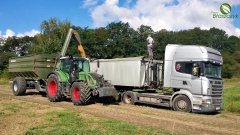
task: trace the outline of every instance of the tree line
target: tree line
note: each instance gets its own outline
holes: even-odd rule
[[[240,75],[240,38],[235,36],[228,36],[225,31],[214,27],[207,30],[201,30],[200,28],[178,31],[169,31],[164,29],[156,32],[149,26],[142,25],[136,30],[130,27],[128,23],[118,22],[113,22],[104,27],[93,29],[84,26],[84,28],[72,25],[70,21],[60,21],[55,18],[51,18],[51,19],[44,21],[40,24],[41,32],[33,37],[9,37],[6,41],[5,45],[0,46],[0,76],[4,77],[7,76],[7,72],[8,58],[16,56],[22,56],[40,54],[45,54],[60,53],[69,29],[71,27],[78,31],[80,35],[82,44],[89,58],[117,58],[140,56],[147,56],[146,41],[147,35],[150,33],[155,41],[153,50],[155,59],[164,60],[165,45],[170,44],[197,45],[202,45],[216,49],[222,53],[224,61],[222,77],[229,78]],[[66,53],[76,56],[80,55],[74,45],[70,45]],[[72,40],[71,44],[77,41]]]

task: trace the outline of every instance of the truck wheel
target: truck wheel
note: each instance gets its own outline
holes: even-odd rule
[[[125,94],[123,96],[123,102],[126,104],[134,104],[136,99],[134,93],[130,91],[129,91],[125,92]]]
[[[13,94],[16,96],[24,95],[26,91],[26,82],[25,78],[21,77],[16,77],[13,81],[12,88]]]
[[[173,101],[173,108],[175,111],[190,112],[191,112],[192,108],[191,103],[189,99],[189,98],[184,95],[179,95],[175,97]]]
[[[62,100],[63,96],[61,92],[61,87],[57,76],[55,75],[51,75],[48,77],[47,88],[47,94],[49,101],[53,102],[57,102]]]
[[[74,105],[85,105],[89,103],[91,98],[91,89],[89,88],[87,83],[81,82],[74,82],[70,90],[71,92],[71,99]]]

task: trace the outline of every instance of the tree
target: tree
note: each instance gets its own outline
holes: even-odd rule
[[[117,23],[111,23],[106,26],[107,33],[108,33],[104,48],[105,48],[105,52],[107,53],[106,58],[127,57],[130,56],[136,56],[138,53],[137,45],[134,43],[135,37],[137,34],[134,30],[134,29],[130,27],[128,23],[125,23],[119,22]]]
[[[226,49],[225,43],[227,39],[227,35],[225,31],[218,29],[214,27],[210,29],[209,32],[211,34],[210,39],[211,39],[210,46],[211,47],[220,51],[221,51],[225,49]]]
[[[154,49],[155,59],[159,59],[162,60],[164,59],[165,49],[166,45],[168,44],[172,44],[176,43],[176,39],[174,35],[175,33],[171,31],[164,30],[160,30],[162,31],[157,32],[155,36],[154,37],[155,41],[154,45]]]
[[[9,37],[6,41],[6,42],[2,48],[2,51],[5,52],[13,52],[18,56],[24,56],[28,54],[29,46],[30,48],[34,39],[35,38],[27,36],[23,37],[18,37],[12,36],[14,37]]]
[[[34,37],[36,38],[33,43],[33,45],[30,50],[32,54],[39,54],[44,53],[48,54],[60,52],[63,45],[69,29],[72,25],[69,21],[66,21],[62,22],[58,20],[55,18],[51,18],[51,19],[47,21],[43,21],[41,24],[41,33]]]
[[[233,76],[236,72],[237,67],[237,63],[235,59],[233,57],[229,52],[222,52],[223,60],[224,62],[222,70],[222,76],[225,78],[232,78]]]

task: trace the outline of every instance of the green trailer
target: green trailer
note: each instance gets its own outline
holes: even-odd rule
[[[26,89],[30,89],[35,88],[39,91],[41,92],[45,92],[46,90],[47,78],[49,74],[53,71],[56,66],[56,62],[59,57],[59,55],[55,54],[50,55],[48,54],[43,54],[41,55],[30,56],[20,57],[16,57],[9,59],[9,73],[15,78],[13,81],[13,91],[14,95],[22,95],[25,93]],[[14,83],[18,81],[18,84]]]
[[[10,59],[9,62],[9,71],[13,76],[18,77],[24,77],[30,79],[38,80],[41,79],[45,80],[48,78],[46,78],[49,73],[52,72],[56,64],[56,61],[59,56],[60,55],[55,54],[51,55],[45,54],[41,55],[40,55],[21,57],[15,57]]]

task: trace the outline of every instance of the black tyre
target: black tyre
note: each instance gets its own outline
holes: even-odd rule
[[[136,99],[136,98],[133,92],[129,91],[128,91],[124,93],[123,98],[123,102],[126,104],[134,104]]]
[[[173,108],[175,111],[190,112],[192,111],[192,108],[191,103],[188,97],[184,95],[179,95],[175,97],[173,101]]]
[[[26,82],[25,78],[21,77],[16,77],[13,81],[12,88],[13,94],[16,96],[24,95],[26,92]]]
[[[62,100],[63,98],[62,89],[59,82],[58,77],[55,75],[53,74],[48,77],[47,88],[47,94],[49,101],[54,102],[58,102]]]
[[[71,99],[74,105],[85,105],[89,103],[91,99],[92,95],[91,90],[88,86],[88,84],[83,82],[74,82],[70,90],[71,92]]]

